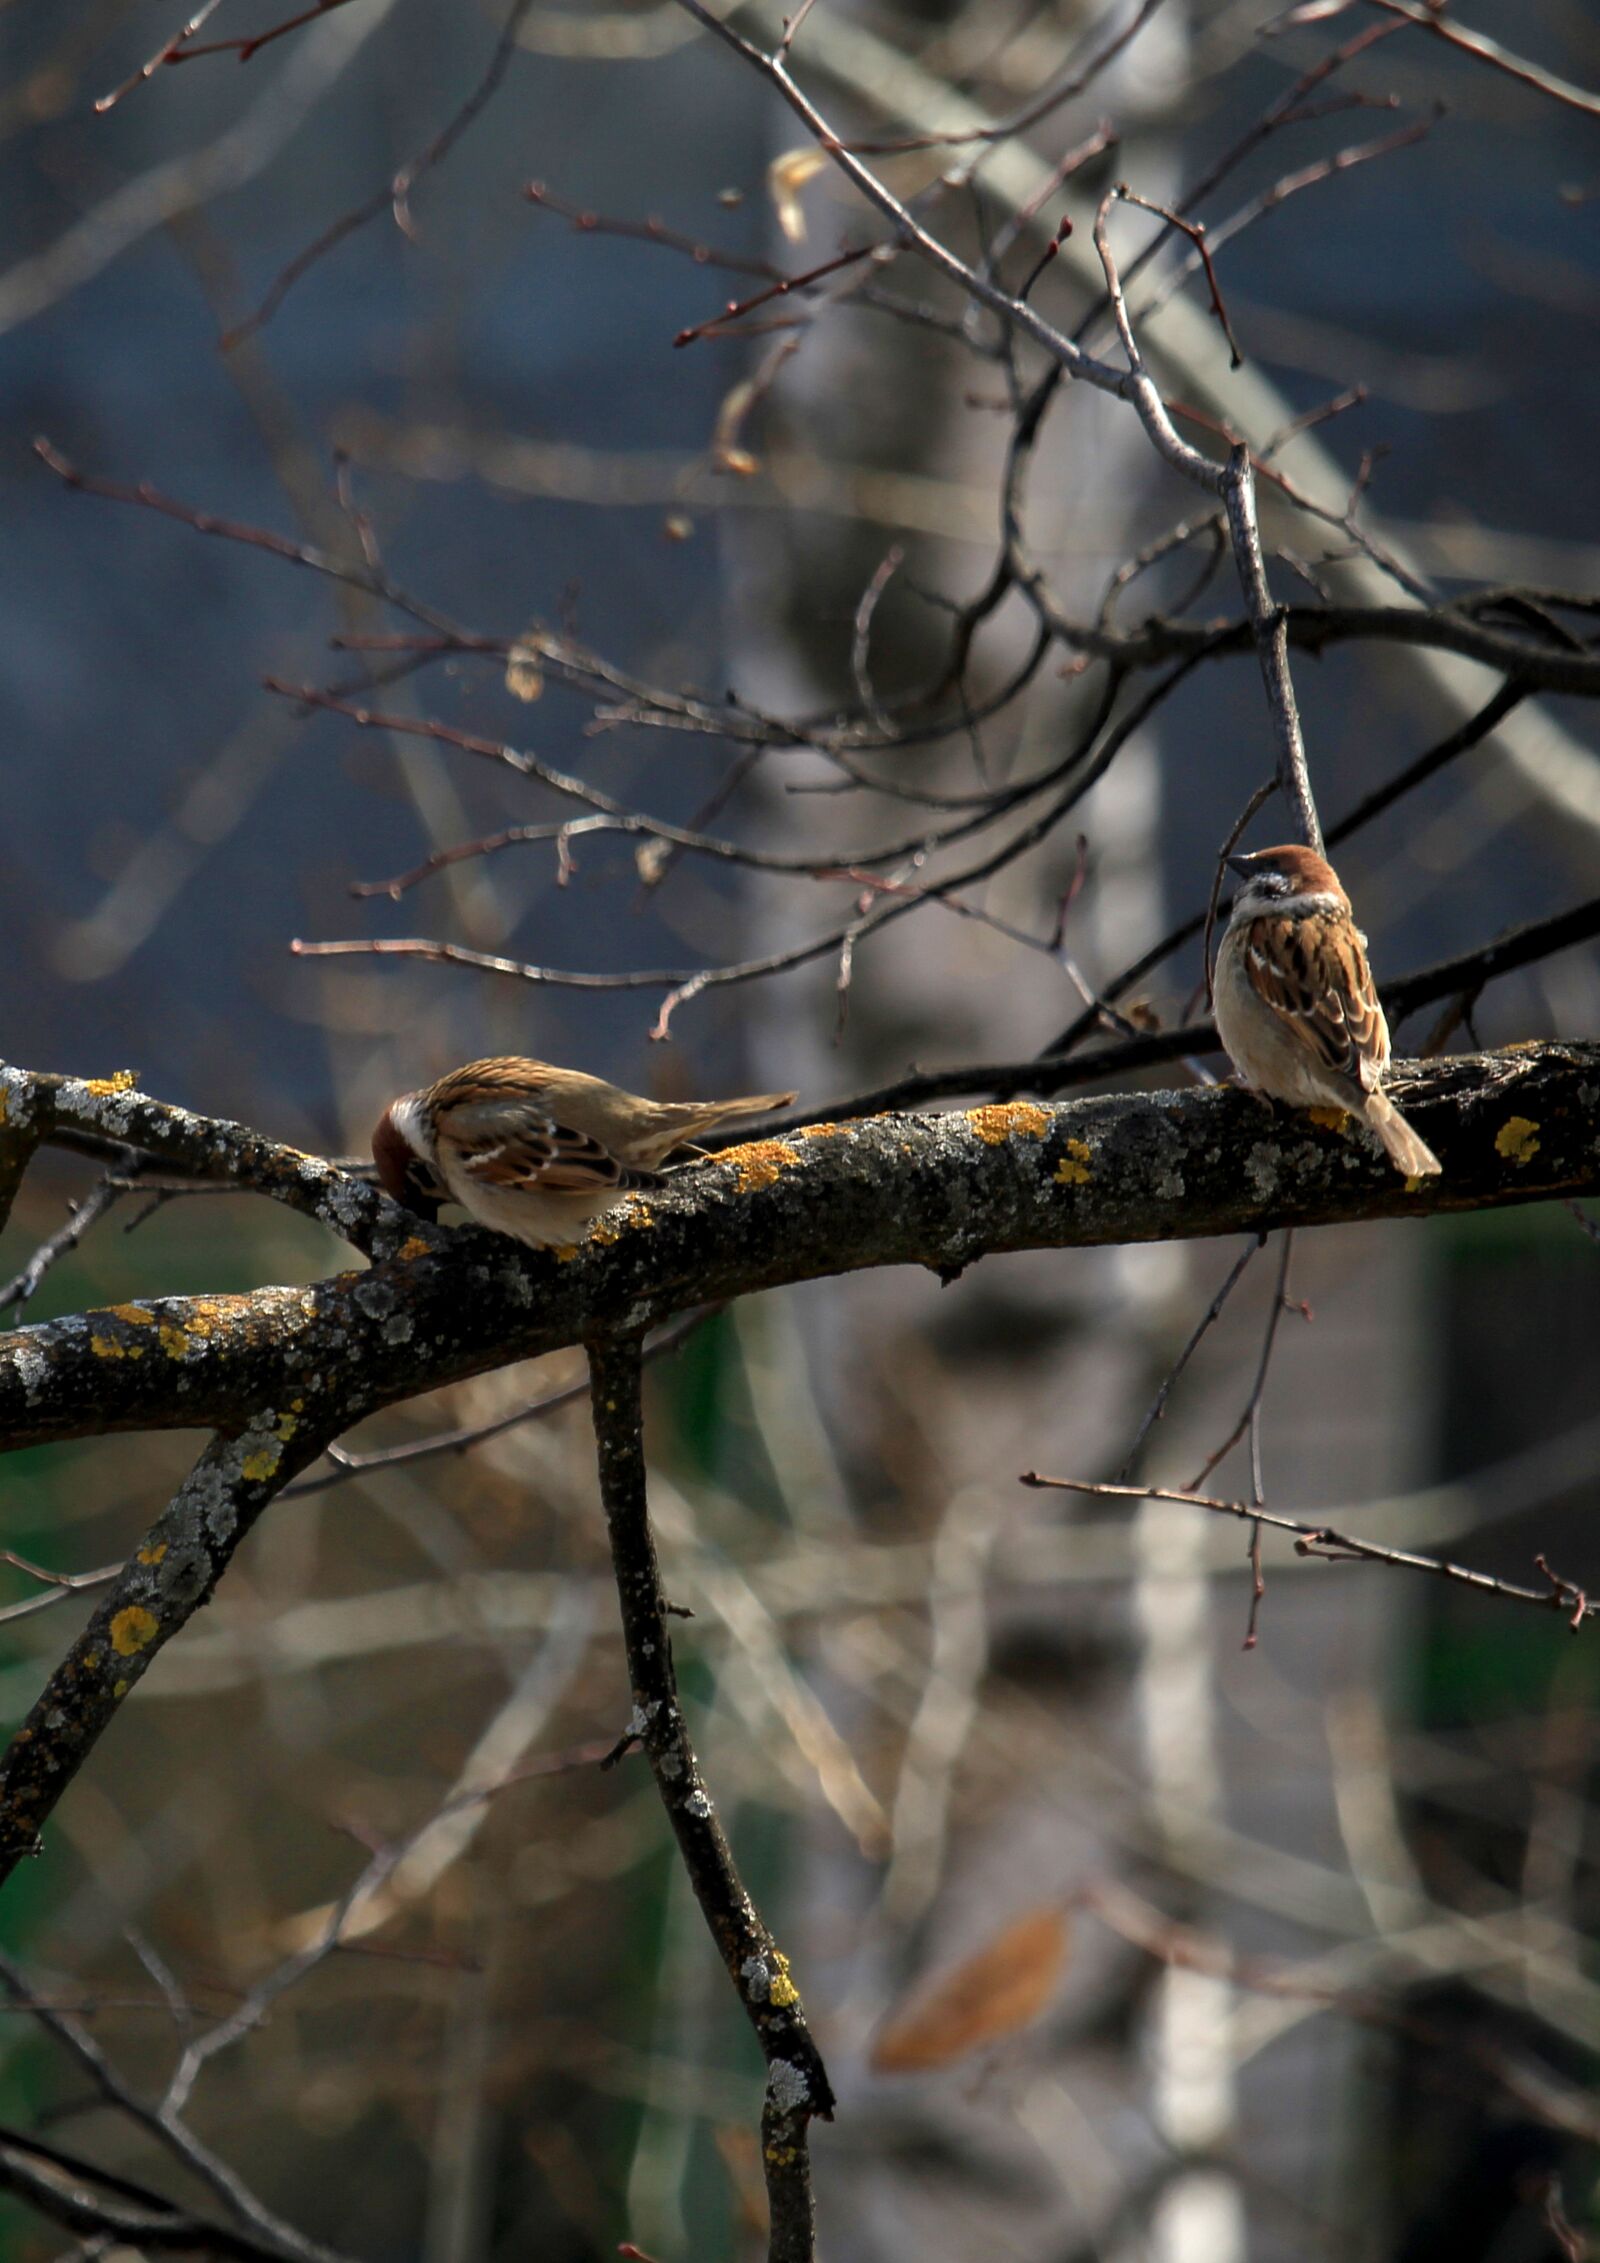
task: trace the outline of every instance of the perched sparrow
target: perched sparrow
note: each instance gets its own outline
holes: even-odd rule
[[[703,1103],[654,1102],[588,1075],[527,1058],[507,1057],[474,1061],[391,1103],[373,1132],[372,1145],[379,1181],[393,1199],[431,1219],[443,1201],[456,1201],[479,1223],[534,1246],[576,1243],[589,1221],[616,1205],[630,1189],[655,1182],[666,1156],[724,1122],[780,1109],[797,1097],[790,1092]]]
[[[1436,1157],[1381,1089],[1390,1058],[1389,1032],[1347,896],[1330,864],[1305,846],[1284,845],[1227,860],[1244,879],[1215,967],[1214,998],[1217,1026],[1227,1052],[1246,1085],[1296,1106],[1333,1106],[1363,1119],[1398,1170],[1411,1177],[1435,1174],[1442,1169]]]

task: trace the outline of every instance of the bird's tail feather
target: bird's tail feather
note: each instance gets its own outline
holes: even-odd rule
[[[778,1112],[792,1104],[798,1096],[793,1092],[744,1096],[713,1103],[684,1103],[673,1106],[673,1115],[686,1139],[726,1122]]]
[[[1396,1168],[1408,1177],[1422,1177],[1440,1174],[1442,1167],[1437,1157],[1400,1111],[1382,1092],[1374,1092],[1368,1098],[1366,1110],[1367,1120]]]

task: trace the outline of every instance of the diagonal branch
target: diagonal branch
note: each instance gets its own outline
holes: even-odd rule
[[[767,2085],[762,2117],[762,2152],[771,2217],[768,2263],[809,2263],[814,2254],[814,2218],[807,2134],[812,2118],[832,2119],[834,2096],[786,1959],[740,1878],[693,1748],[679,1699],[660,1572],[649,1516],[643,1434],[641,1341],[632,1335],[594,1339],[587,1344],[601,1496],[605,1509],[634,1702],[627,1740],[646,1754],[694,1892],[767,2063]]]
[[[79,2234],[78,2255],[189,2255],[224,2263],[282,2263],[296,2251],[272,2240],[187,2214],[148,2189],[22,2132],[0,2127],[0,2187],[34,2208],[40,2215]],[[327,2250],[312,2251],[339,2263]]]
[[[245,2253],[294,2258],[296,2263],[341,2263],[333,2251],[306,2237],[268,2208],[221,2157],[193,2133],[176,2111],[151,2105],[126,2083],[88,2028],[73,2013],[40,2001],[23,1968],[0,1951],[0,1982],[14,2004],[30,2011],[72,2057],[107,2103],[148,2133],[220,2199],[243,2229],[239,2245]],[[205,2235],[189,2242],[199,2252],[234,2253],[238,2251],[216,2228],[204,2227]],[[145,2235],[145,2244],[164,2248],[183,2242]],[[27,2195],[42,2206],[36,2189]]]
[[[165,1643],[207,1602],[240,1543],[286,1482],[311,1462],[350,1419],[344,1407],[310,1410],[320,1385],[309,1377],[289,1400],[260,1404],[235,1435],[215,1437],[132,1556],[51,1678],[0,1761],[0,1883],[39,1846],[39,1831],[80,1767]]]

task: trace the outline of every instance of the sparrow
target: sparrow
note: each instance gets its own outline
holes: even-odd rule
[[[1410,1178],[1440,1173],[1440,1161],[1381,1089],[1391,1050],[1388,1027],[1346,892],[1324,857],[1294,843],[1227,858],[1243,880],[1217,960],[1214,984],[1215,1016],[1222,1043],[1246,1086],[1296,1106],[1331,1106],[1356,1116],[1372,1131],[1397,1169]]]
[[[385,1111],[371,1138],[379,1183],[394,1200],[432,1220],[442,1202],[456,1201],[479,1223],[535,1247],[577,1243],[589,1222],[615,1206],[633,1189],[658,1183],[667,1156],[725,1122],[781,1109],[796,1099],[793,1093],[757,1095],[716,1102],[656,1102],[596,1078],[529,1058],[503,1057],[468,1062],[423,1089],[397,1097]]]

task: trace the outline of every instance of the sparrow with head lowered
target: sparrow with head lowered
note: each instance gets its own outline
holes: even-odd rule
[[[431,1219],[446,1200],[458,1203],[480,1224],[534,1246],[566,1246],[579,1240],[588,1224],[637,1188],[657,1183],[667,1156],[726,1122],[776,1111],[796,1099],[793,1093],[750,1096],[715,1102],[656,1102],[591,1076],[527,1058],[501,1057],[466,1063],[429,1086],[391,1101],[373,1134],[372,1148],[380,1184],[393,1199]]]
[[[1243,880],[1216,964],[1213,1000],[1218,1031],[1232,1063],[1247,1086],[1296,1106],[1330,1106],[1356,1116],[1372,1131],[1397,1169],[1412,1178],[1440,1173],[1440,1162],[1381,1088],[1390,1059],[1390,1036],[1348,897],[1327,860],[1308,848],[1290,843],[1227,859]]]

